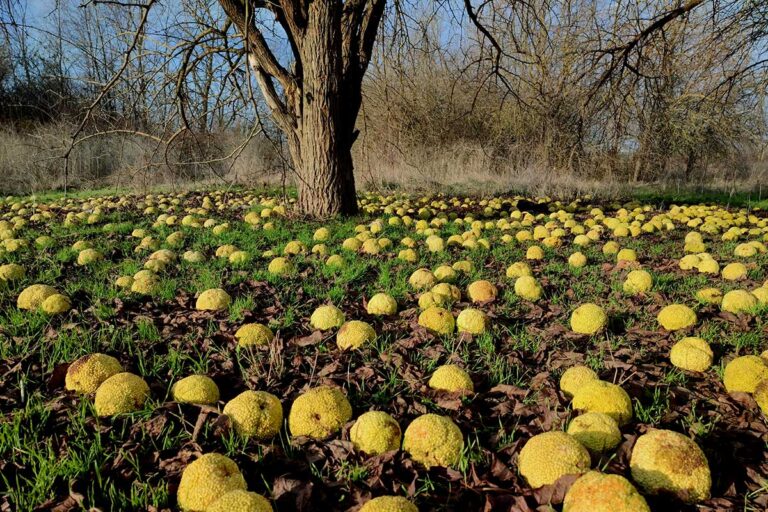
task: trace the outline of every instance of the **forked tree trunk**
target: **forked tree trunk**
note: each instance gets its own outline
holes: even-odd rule
[[[355,124],[362,100],[362,81],[372,54],[372,49],[387,0],[274,0],[265,3],[258,0],[219,0],[226,13],[245,37],[249,63],[275,121],[285,135],[297,177],[299,212],[316,217],[327,217],[339,214],[349,215],[358,212],[351,150],[356,137]],[[261,31],[261,21],[254,13],[260,10],[269,10],[286,33],[294,59],[290,70],[285,68],[270,49]]]

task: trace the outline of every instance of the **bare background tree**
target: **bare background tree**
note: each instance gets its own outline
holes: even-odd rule
[[[300,209],[319,215],[355,212],[355,186],[443,186],[473,181],[488,189],[528,188],[536,193],[575,193],[638,184],[757,188],[766,181],[766,84],[768,9],[761,1],[633,0],[600,3],[583,0],[554,0],[522,4],[506,0],[388,3],[382,0],[242,2],[205,0],[113,2],[27,2],[0,0],[0,168],[5,192],[22,192],[65,187],[149,187],[162,184],[287,182],[298,187]]]

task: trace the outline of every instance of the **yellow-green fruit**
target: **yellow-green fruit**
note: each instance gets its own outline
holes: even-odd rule
[[[452,466],[458,463],[464,445],[463,436],[458,426],[448,417],[435,414],[425,414],[413,420],[404,433],[403,442],[403,450],[409,453],[410,457],[427,467],[438,466],[445,467]]]
[[[327,259],[325,263],[326,267],[333,269],[340,269],[346,267],[346,262],[340,255],[336,254],[331,254]]]
[[[579,365],[567,369],[560,378],[559,385],[560,389],[567,398],[572,398],[578,390],[582,388],[587,383],[594,381],[599,380],[597,374],[589,367]]]
[[[310,324],[314,329],[323,330],[327,330],[339,327],[344,323],[345,319],[344,313],[340,309],[333,305],[324,305],[315,309],[310,318]]]
[[[432,272],[427,269],[421,268],[413,272],[409,278],[409,285],[416,290],[424,290],[432,287],[438,282]]]
[[[93,393],[108,378],[123,371],[123,369],[118,360],[111,356],[99,353],[94,353],[82,357],[73,362],[68,368],[65,379],[65,385],[66,389],[80,393]]]
[[[260,440],[272,438],[279,433],[283,420],[283,411],[279,398],[267,392],[248,390],[240,394],[228,402],[222,412],[229,418],[238,434],[248,437],[253,437]]]
[[[358,512],[419,512],[417,507],[405,498],[398,496],[382,496],[370,500],[363,505]]]
[[[704,454],[697,444],[689,438],[679,433],[667,430],[653,430],[637,438],[631,455],[630,467],[633,480],[648,494],[673,494],[686,503],[695,503],[708,499],[710,494],[711,478],[708,462]]]
[[[359,348],[365,344],[373,342],[376,338],[376,333],[373,327],[369,324],[363,321],[356,320],[352,320],[344,323],[339,330],[336,337],[337,345],[341,350],[354,349]]]
[[[350,430],[350,441],[353,443],[355,450],[364,452],[370,455],[377,455],[389,451],[398,450],[400,445],[402,436],[400,426],[394,418],[385,412],[381,411],[370,411],[361,415],[355,422]]]
[[[634,295],[636,294],[649,292],[652,289],[653,281],[651,274],[644,270],[633,270],[628,274],[626,279],[623,284],[623,291],[628,294]]]
[[[134,276],[134,281],[131,287],[131,292],[143,295],[150,295],[154,293],[157,289],[159,285],[158,278],[154,277],[136,278]]]
[[[206,290],[200,294],[196,302],[196,309],[201,310],[218,311],[227,309],[231,303],[231,299],[227,292],[219,288],[215,288]]]
[[[768,288],[764,287],[758,287],[751,292],[757,301],[758,305],[768,305]]]
[[[237,264],[238,265],[247,263],[251,261],[251,257],[250,253],[246,251],[238,250],[233,253],[228,257],[228,261],[233,264]]]
[[[188,465],[183,471],[177,492],[177,500],[179,508],[186,512],[207,512],[209,506],[228,493],[237,490],[247,491],[247,485],[243,476],[235,462],[226,456],[215,453],[209,453],[203,455]]]
[[[768,416],[768,379],[765,379],[756,386],[753,397],[762,411],[763,415]]]
[[[615,448],[621,440],[621,433],[617,422],[611,417],[606,414],[598,412],[587,412],[573,419],[567,428],[567,433],[571,435],[591,452],[598,454]]]
[[[292,436],[306,436],[318,439],[324,439],[339,431],[342,427],[352,417],[352,407],[340,389],[328,386],[322,386],[311,389],[294,400],[289,416],[289,428]]]
[[[274,334],[269,327],[259,323],[249,323],[241,326],[235,333],[235,337],[238,341],[238,345],[242,347],[253,346],[261,346],[268,345],[274,338]]]
[[[134,282],[134,278],[130,276],[121,276],[116,279],[115,284],[118,288],[128,289],[132,286]]]
[[[428,383],[429,387],[433,389],[453,392],[462,390],[472,392],[474,389],[472,380],[466,371],[455,365],[450,364],[438,367],[434,372]]]
[[[314,232],[313,236],[313,240],[317,242],[323,242],[327,241],[330,237],[330,230],[325,227],[320,227]]]
[[[746,278],[747,274],[747,269],[745,265],[737,262],[738,263],[731,263],[725,266],[722,271],[721,275],[723,279],[731,281],[740,280]]]
[[[552,431],[533,436],[525,445],[520,452],[518,460],[518,468],[520,473],[525,479],[530,487],[535,489],[545,485],[553,484],[562,476],[572,474],[580,474],[589,470],[591,462],[589,452],[573,436],[561,431]]]
[[[705,289],[698,290],[695,295],[696,299],[703,303],[708,304],[721,304],[723,294],[720,289],[714,288],[703,288]]]
[[[450,283],[455,281],[457,277],[457,272],[452,266],[446,265],[441,265],[434,270],[434,275],[437,280],[442,283]]]
[[[174,401],[184,403],[211,405],[215,404],[219,399],[219,390],[216,384],[211,378],[204,375],[191,375],[176,382],[172,387],[171,391]]]
[[[433,306],[424,310],[418,317],[418,323],[432,333],[441,334],[449,334],[453,332],[455,327],[455,321],[453,316],[450,311],[440,307]]]
[[[597,471],[590,471],[576,480],[565,495],[563,506],[563,512],[652,512],[645,499],[629,481],[620,475],[610,474],[603,474]]]
[[[483,312],[474,308],[468,308],[461,311],[456,319],[456,325],[458,332],[463,332],[471,334],[480,334],[486,331],[488,322],[488,316]]]
[[[470,299],[473,303],[480,303],[492,301],[496,298],[498,292],[495,286],[487,280],[479,280],[472,283],[468,286],[467,292]]]
[[[603,308],[593,303],[588,303],[580,306],[573,311],[570,320],[571,329],[575,332],[581,334],[594,334],[604,329],[607,323],[608,318]]]
[[[41,307],[43,302],[49,297],[57,293],[56,289],[50,286],[42,284],[34,284],[24,289],[17,298],[17,307],[20,309],[31,310],[35,310]]]
[[[709,345],[704,339],[696,337],[686,337],[677,342],[672,348],[670,352],[670,360],[673,365],[682,369],[691,371],[704,372],[708,370],[712,364],[713,358],[713,353]]]
[[[367,302],[367,314],[383,316],[393,315],[397,313],[397,303],[395,299],[386,293],[377,293]]]
[[[102,254],[98,251],[94,249],[88,248],[79,252],[77,259],[77,265],[83,266],[102,260],[103,258]]]
[[[735,290],[731,290],[724,295],[720,306],[722,311],[737,313],[747,311],[757,306],[757,298],[748,291],[739,289]]]
[[[238,489],[226,493],[215,501],[205,509],[205,512],[272,512],[273,509],[268,499],[256,493],[247,491],[242,489]]]
[[[24,268],[20,265],[12,263],[0,266],[0,280],[9,281],[13,281],[18,280],[24,278],[26,273]]]
[[[531,276],[532,272],[530,267],[527,263],[523,262],[516,262],[509,266],[506,271],[506,276],[512,279],[516,279],[523,276]]]
[[[658,313],[657,318],[658,323],[665,329],[669,331],[673,331],[687,328],[696,324],[697,320],[696,313],[690,308],[684,305],[678,304],[673,304],[665,307]]]
[[[612,417],[621,426],[626,424],[632,419],[633,413],[631,399],[624,389],[617,385],[599,380],[595,380],[585,383],[574,395],[572,405],[575,410],[580,410],[590,412],[599,412],[604,413]]]
[[[205,261],[205,257],[203,253],[199,251],[195,251],[189,250],[182,255],[182,259],[187,262],[192,263],[200,263]]]
[[[69,298],[63,294],[55,293],[44,300],[41,305],[42,311],[51,315],[65,313],[71,309],[71,302]]]
[[[519,277],[515,282],[514,289],[516,295],[524,299],[532,302],[536,301],[542,296],[543,291],[537,280],[532,276],[524,276]]]
[[[131,412],[141,409],[149,396],[150,391],[148,385],[140,376],[127,372],[121,372],[113,375],[108,378],[97,388],[94,403],[97,415],[102,417]]]
[[[757,385],[763,380],[768,379],[768,365],[761,357],[753,355],[746,355],[734,359],[727,364],[724,370],[723,377],[723,381],[726,389],[729,393],[734,392],[740,392],[753,393]]]
[[[426,291],[419,296],[418,303],[420,309],[425,310],[431,307],[436,306],[444,306],[448,299],[447,296],[430,291]]]
[[[284,257],[276,257],[269,262],[268,268],[268,272],[271,274],[281,276],[289,275],[295,271],[295,268],[292,262],[288,259]]]
[[[568,259],[568,263],[571,267],[578,268],[584,267],[587,263],[587,257],[581,252],[576,252],[571,254]]]

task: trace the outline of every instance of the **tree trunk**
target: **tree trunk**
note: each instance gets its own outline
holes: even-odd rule
[[[350,127],[345,121],[342,102],[342,65],[340,19],[341,15],[340,4],[333,0],[315,0],[309,4],[307,29],[302,43],[302,95],[301,100],[287,103],[297,110],[294,114],[298,120],[294,137],[289,137],[289,145],[298,180],[298,208],[302,213],[315,217],[327,217],[339,214],[347,215],[356,213],[357,209],[350,139],[354,124]]]

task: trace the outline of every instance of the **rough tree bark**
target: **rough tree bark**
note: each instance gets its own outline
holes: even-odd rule
[[[299,210],[303,213],[315,217],[357,213],[357,206],[351,149],[357,136],[355,124],[362,100],[362,81],[370,60],[373,45],[387,0],[274,0],[267,2],[260,0],[219,0],[226,13],[244,37],[249,62],[261,91],[276,123],[285,135],[297,177]],[[293,54],[293,61],[290,71],[280,64],[261,33],[259,13],[269,11],[285,31]]]

